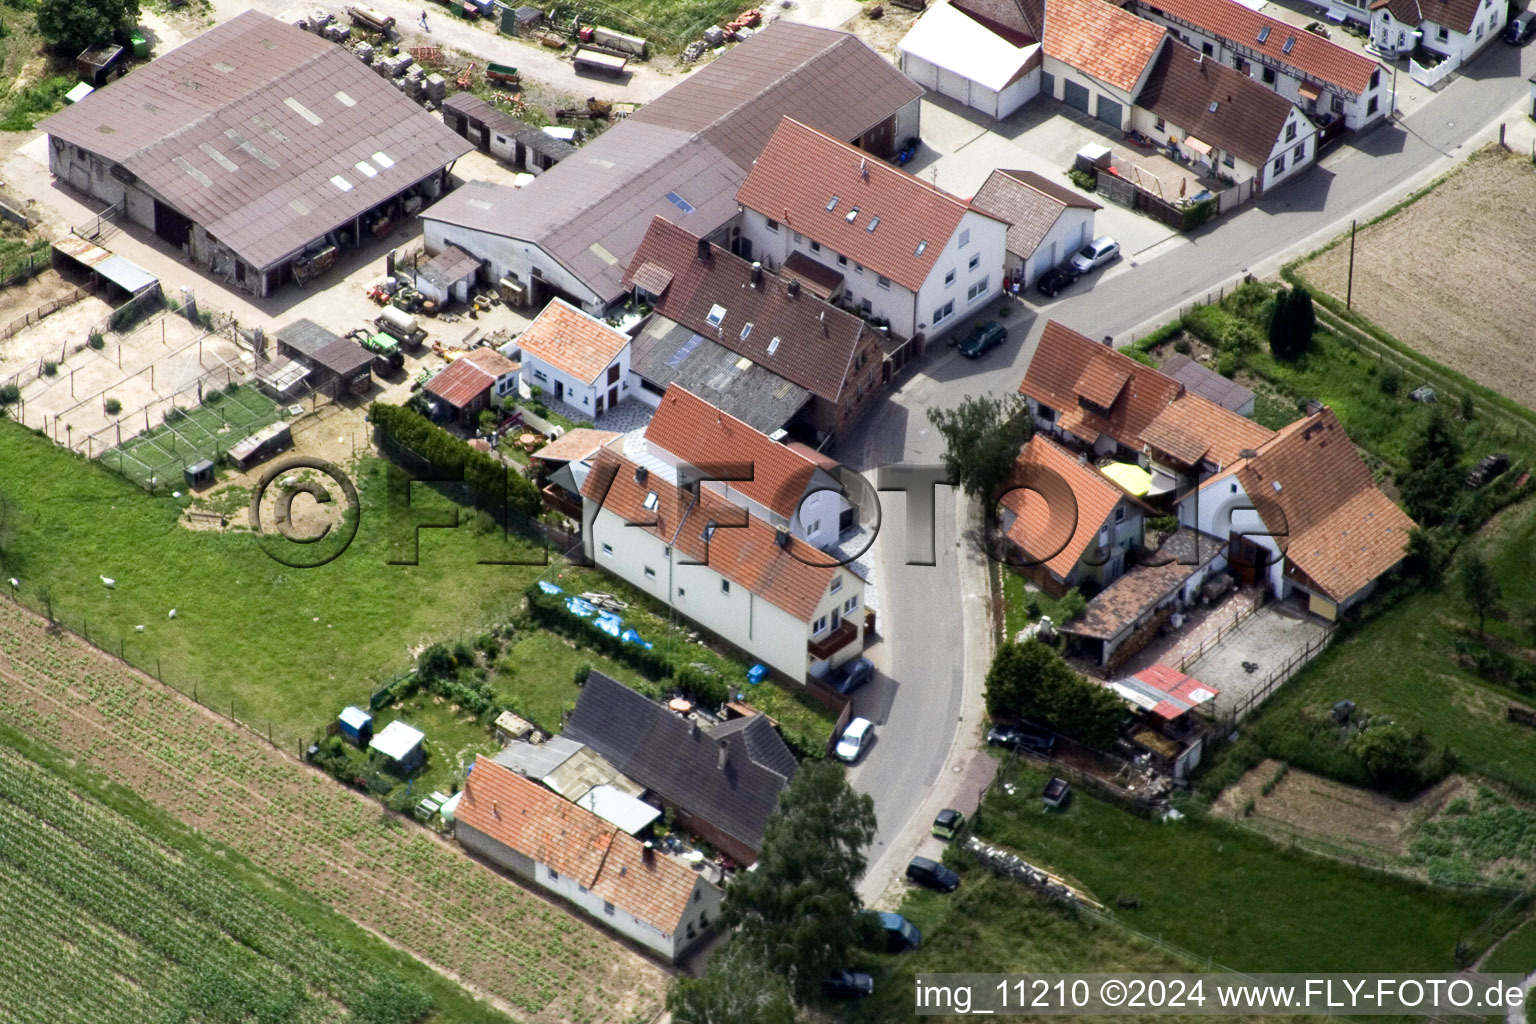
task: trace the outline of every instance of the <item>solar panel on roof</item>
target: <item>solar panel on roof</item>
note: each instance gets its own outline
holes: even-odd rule
[[[703,339],[700,335],[695,334],[676,351],[667,361],[667,366],[677,368],[685,359],[695,351]]]
[[[666,198],[685,214],[689,214],[695,212],[695,208],[674,191],[666,193]]]

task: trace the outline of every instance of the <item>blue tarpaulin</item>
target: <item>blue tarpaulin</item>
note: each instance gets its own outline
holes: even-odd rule
[[[553,595],[563,593],[562,588],[552,583],[540,580],[538,584],[539,588],[543,593]]]
[[[622,627],[622,619],[613,613],[605,611],[598,614],[595,620],[595,626],[612,637],[618,638]]]
[[[624,631],[621,635],[622,641],[642,646],[645,650],[653,649],[654,645],[650,642],[643,639],[638,632],[631,628]]]
[[[566,605],[569,611],[578,616],[585,618],[591,617],[596,611],[595,607],[584,599],[577,597],[571,597],[567,599]]]

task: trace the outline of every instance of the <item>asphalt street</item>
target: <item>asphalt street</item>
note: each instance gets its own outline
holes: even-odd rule
[[[1263,277],[1348,228],[1350,217],[1369,218],[1462,159],[1501,122],[1530,112],[1528,78],[1536,67],[1536,48],[1516,49],[1495,40],[1478,59],[1410,115],[1340,144],[1306,175],[1188,236],[1127,257],[1052,301],[1018,303],[1006,322],[1010,339],[974,364],[947,347],[931,353],[838,447],[837,457],[862,472],[893,462],[936,463],[943,446],[927,420],[927,408],[953,406],[968,395],[1006,393],[1016,388],[1046,320],[1052,317],[1092,337],[1113,336],[1120,344],[1170,318],[1180,308],[1249,273]],[[855,698],[855,712],[876,723],[876,741],[850,775],[853,786],[874,798],[879,828],[870,855],[870,875],[909,855],[927,828],[915,813],[940,772],[954,771],[974,747],[975,738],[956,729],[967,686],[979,690],[988,652],[966,649],[985,644],[985,638],[986,594],[967,594],[957,548],[961,538],[953,492],[940,487],[935,525],[937,558],[934,566],[906,566],[904,504],[899,494],[881,494],[885,522],[876,543],[881,641],[870,651],[880,676]]]

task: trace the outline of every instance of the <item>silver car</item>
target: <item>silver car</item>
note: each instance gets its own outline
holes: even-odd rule
[[[1112,261],[1120,256],[1120,245],[1109,236],[1100,236],[1080,249],[1071,259],[1071,265],[1080,273],[1085,273]]]

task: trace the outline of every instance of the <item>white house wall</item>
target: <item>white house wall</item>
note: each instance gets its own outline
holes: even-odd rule
[[[1281,134],[1271,152],[1269,161],[1261,178],[1261,188],[1270,189],[1304,169],[1316,160],[1317,132],[1315,125],[1297,108],[1293,105]],[[1293,124],[1296,129],[1296,138],[1287,140],[1286,136]],[[1283,169],[1277,169],[1276,160],[1282,156],[1286,159]]]
[[[1081,208],[1068,207],[1063,209],[1061,214],[1031,254],[1025,254],[1023,286],[1029,288],[1045,270],[1061,264],[1074,252],[1093,238],[1095,211]]]
[[[447,223],[423,216],[422,220],[425,246],[429,252],[440,252],[449,244],[455,245],[488,264],[494,279],[511,276],[527,285],[534,279],[533,268],[539,268],[541,280],[547,285],[576,299],[583,310],[595,314],[602,312],[602,304],[596,294],[540,247],[530,242],[477,229]]]
[[[615,360],[604,369],[595,382],[580,381],[525,350],[521,354],[522,371],[529,386],[540,388],[543,395],[566,404],[595,417],[596,399],[601,395],[604,399],[604,412],[611,408],[606,400],[610,390],[615,387],[619,388],[621,402],[636,392],[630,382],[629,363],[630,347],[626,345]],[[616,365],[620,367],[619,382],[613,385],[607,383],[609,369]],[[560,387],[557,395],[557,383]]]
[[[964,214],[954,235],[948,240],[917,295],[918,329],[932,339],[947,332],[1000,296],[1003,288],[1007,224],[971,211]],[[954,310],[935,323],[934,314],[951,303]],[[968,290],[977,285],[985,286],[974,298],[967,298]],[[981,257],[976,270],[969,269],[970,261],[975,256]],[[945,285],[945,277],[951,272],[955,273],[953,282]],[[964,246],[959,243],[963,236],[968,240]]]
[[[1228,476],[1193,492],[1180,503],[1178,509],[1179,523],[1226,542],[1233,534],[1240,534],[1270,554],[1265,583],[1277,597],[1284,597],[1289,591],[1288,583],[1283,577],[1284,553],[1280,545],[1285,539],[1272,536],[1240,483]]]
[[[1428,49],[1445,54],[1459,64],[1469,59],[1500,34],[1507,20],[1507,5],[1501,0],[1483,0],[1470,33],[1462,33],[1427,19],[1417,26],[1406,25],[1394,19],[1386,8],[1381,8],[1372,13],[1370,21],[1372,39],[1379,47],[1393,52],[1408,53],[1414,49],[1416,29],[1423,33],[1423,44]]]
[[[1153,138],[1163,145],[1169,145],[1171,139],[1185,140],[1190,133],[1176,123],[1163,121],[1160,128],[1158,116],[1148,109],[1136,107],[1133,114],[1132,126],[1143,134]],[[1244,183],[1258,176],[1261,169],[1234,154],[1222,149],[1210,140],[1203,140],[1213,146],[1211,159],[1216,173],[1227,177],[1238,183]],[[1181,151],[1187,156],[1195,155],[1181,146]]]

